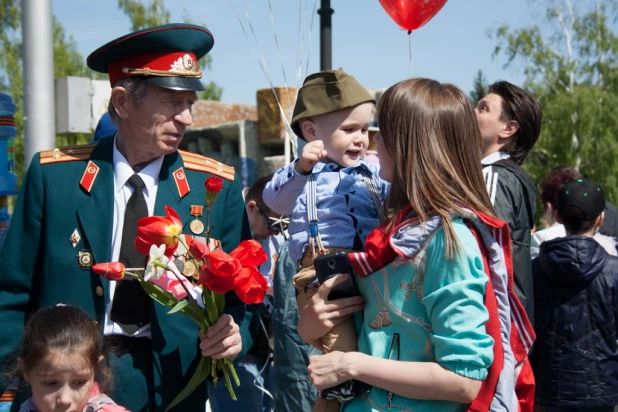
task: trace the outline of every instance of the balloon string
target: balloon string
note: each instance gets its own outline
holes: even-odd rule
[[[409,55],[410,73],[410,78],[412,78],[412,72],[413,74],[412,67],[412,60],[411,41],[411,35],[410,35],[412,31],[410,29],[408,32],[408,37]]]

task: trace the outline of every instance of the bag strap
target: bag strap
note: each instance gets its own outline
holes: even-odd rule
[[[306,193],[307,207],[307,213],[309,225],[309,244],[315,256],[316,246],[320,255],[325,254],[325,249],[320,238],[318,224],[319,222],[317,210],[317,179],[315,173],[310,173],[308,184],[308,189]],[[377,212],[380,221],[384,220],[384,208],[379,193],[379,186],[375,174],[370,171],[362,165],[356,168],[358,172],[361,175],[370,194]]]

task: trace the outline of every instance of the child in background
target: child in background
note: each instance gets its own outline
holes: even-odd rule
[[[536,331],[537,339],[531,358],[534,374],[537,382],[536,405],[545,407],[545,412],[580,411],[611,412],[618,403],[618,346],[616,326],[617,322],[618,286],[618,258],[609,255],[593,237],[603,224],[605,201],[602,188],[583,179],[579,179],[564,185],[558,193],[556,215],[557,221],[564,225],[567,236],[546,241],[541,244],[539,257],[532,262],[535,290]]]
[[[97,324],[80,309],[72,306],[57,306],[38,310],[28,321],[25,327],[18,364],[22,375],[31,387],[33,396],[21,405],[19,412],[50,412],[59,410],[93,412],[122,412],[128,410],[116,404],[107,396],[101,392],[100,386],[105,387],[110,381],[109,370],[101,366],[101,340]]]
[[[318,288],[313,262],[317,256],[338,251],[358,251],[363,249],[365,238],[380,222],[382,206],[388,185],[377,177],[378,165],[368,165],[361,161],[369,144],[368,131],[375,106],[374,97],[350,75],[340,69],[319,72],[308,76],[298,94],[291,126],[297,135],[307,141],[299,159],[276,172],[273,178],[267,185],[263,194],[264,201],[269,208],[279,214],[290,216],[289,233],[290,237],[289,252],[293,260],[299,263],[300,270],[293,279],[294,285],[298,292],[297,303],[301,312]],[[357,336],[352,318],[340,324],[326,336],[302,336],[304,340],[324,352],[356,350]],[[339,411],[339,402],[317,399],[314,411]],[[351,302],[362,308],[362,299],[354,297]]]

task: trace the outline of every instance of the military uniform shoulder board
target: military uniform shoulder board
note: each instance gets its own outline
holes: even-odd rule
[[[227,180],[232,181],[234,180],[234,168],[217,161],[198,154],[179,150],[179,152],[183,160],[186,169],[205,172],[215,175]]]
[[[44,150],[40,152],[40,165],[62,162],[67,162],[83,160],[88,160],[92,151],[97,144],[91,144],[89,145],[84,145],[70,146],[48,150]]]

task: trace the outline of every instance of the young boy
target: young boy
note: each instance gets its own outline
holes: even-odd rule
[[[530,253],[530,233],[534,224],[534,214],[536,203],[536,188],[530,177],[521,166],[540,135],[542,115],[541,107],[534,97],[524,90],[508,82],[500,81],[489,86],[487,95],[477,103],[476,113],[482,140],[482,158],[483,174],[490,199],[498,217],[508,223],[510,229],[513,252],[513,267],[515,282],[515,291],[525,309],[530,320],[534,325],[533,292]]]
[[[618,290],[618,258],[610,255],[592,238],[603,223],[605,202],[602,188],[581,178],[563,186],[558,195],[556,220],[564,225],[567,236],[547,241],[541,244],[539,257],[533,261],[533,272],[535,289],[536,329],[537,337],[531,360],[536,382],[541,382],[536,388],[536,405],[544,406],[546,411],[584,411],[611,412],[618,401],[618,343],[616,333]]]
[[[267,185],[263,195],[266,205],[277,213],[290,216],[289,233],[290,237],[289,252],[300,268],[293,281],[298,293],[297,302],[300,311],[318,288],[313,262],[318,255],[340,251],[358,251],[363,249],[365,239],[369,232],[379,225],[388,184],[379,179],[376,166],[369,167],[362,160],[369,143],[368,131],[376,100],[351,76],[340,69],[319,72],[308,76],[298,94],[291,125],[296,134],[307,142],[299,159],[278,171]],[[356,350],[357,337],[352,318],[341,323],[319,342],[307,342],[326,352]],[[339,411],[339,402],[317,398],[314,411]]]

